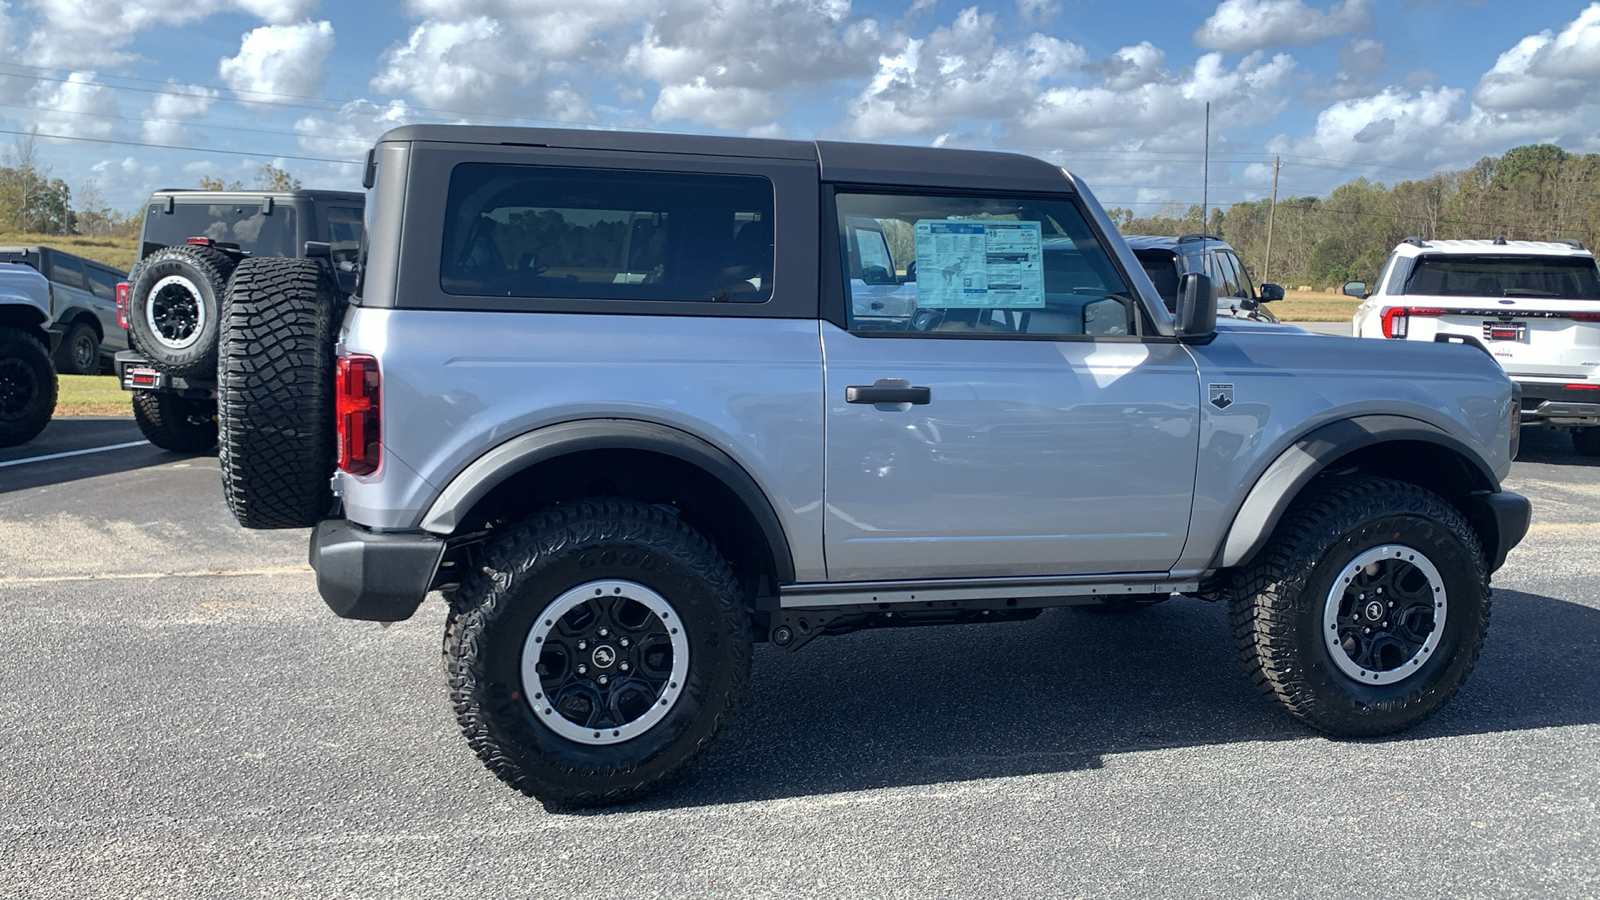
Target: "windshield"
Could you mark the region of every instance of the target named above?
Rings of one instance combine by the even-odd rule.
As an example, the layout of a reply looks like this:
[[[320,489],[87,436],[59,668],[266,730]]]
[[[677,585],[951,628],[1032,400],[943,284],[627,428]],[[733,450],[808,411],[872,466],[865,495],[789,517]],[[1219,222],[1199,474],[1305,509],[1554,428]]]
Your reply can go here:
[[[1441,296],[1482,297],[1519,297],[1582,300],[1600,300],[1600,273],[1593,258],[1501,255],[1467,256],[1424,255],[1418,258],[1405,285],[1404,293]]]
[[[274,257],[294,257],[299,255],[296,251],[295,209],[285,204],[275,204],[270,214],[264,214],[260,203],[219,204],[179,203],[172,213],[165,213],[161,205],[152,204],[147,208],[141,251],[141,258],[162,247],[181,244],[191,237],[205,237],[221,243],[233,243],[255,256]]]

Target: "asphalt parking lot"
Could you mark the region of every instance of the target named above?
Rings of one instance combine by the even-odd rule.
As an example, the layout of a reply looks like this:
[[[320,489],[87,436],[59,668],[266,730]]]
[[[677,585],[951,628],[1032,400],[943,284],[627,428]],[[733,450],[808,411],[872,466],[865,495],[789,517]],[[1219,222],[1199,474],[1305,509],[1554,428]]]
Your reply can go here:
[[[389,627],[338,620],[321,604],[305,561],[305,532],[243,532],[223,506],[214,456],[178,456],[144,445],[7,466],[7,462],[140,440],[128,420],[60,419],[34,444],[0,452],[0,719],[6,758],[0,785],[0,896],[341,896],[1303,897],[1594,896],[1600,893],[1600,573],[1600,461],[1575,456],[1564,435],[1531,431],[1507,486],[1533,498],[1536,524],[1495,580],[1494,622],[1477,672],[1445,712],[1399,739],[1335,742],[1306,731],[1256,694],[1239,671],[1221,607],[1179,599],[1128,617],[1058,609],[1024,624],[871,632],[818,641],[795,654],[760,646],[745,712],[727,740],[684,780],[643,804],[583,814],[553,814],[495,782],[468,750],[447,707],[439,657],[443,604],[431,599],[413,620]]]

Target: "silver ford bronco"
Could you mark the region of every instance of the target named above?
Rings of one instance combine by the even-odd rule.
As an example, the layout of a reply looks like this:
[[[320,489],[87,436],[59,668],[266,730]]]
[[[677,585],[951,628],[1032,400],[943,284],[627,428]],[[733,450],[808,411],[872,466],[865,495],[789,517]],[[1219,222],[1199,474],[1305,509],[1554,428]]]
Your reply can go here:
[[[224,303],[219,389],[224,485],[236,517],[251,527],[313,527],[310,552],[321,595],[340,617],[403,621],[435,590],[450,604],[442,650],[453,704],[469,744],[498,778],[554,807],[632,800],[678,776],[731,725],[747,683],[754,642],[795,650],[821,635],[884,626],[1028,619],[1051,607],[1084,603],[1134,609],[1179,594],[1226,602],[1248,675],[1299,720],[1332,736],[1379,736],[1412,726],[1445,705],[1474,668],[1490,616],[1489,578],[1528,529],[1529,502],[1500,488],[1517,447],[1518,396],[1498,364],[1472,347],[1332,339],[1281,326],[1216,321],[1216,289],[1203,274],[1185,275],[1173,314],[1085,185],[1061,169],[1027,156],[959,150],[611,132],[412,125],[386,134],[367,158],[368,227],[356,292],[346,305],[313,260],[248,259],[235,272]]]

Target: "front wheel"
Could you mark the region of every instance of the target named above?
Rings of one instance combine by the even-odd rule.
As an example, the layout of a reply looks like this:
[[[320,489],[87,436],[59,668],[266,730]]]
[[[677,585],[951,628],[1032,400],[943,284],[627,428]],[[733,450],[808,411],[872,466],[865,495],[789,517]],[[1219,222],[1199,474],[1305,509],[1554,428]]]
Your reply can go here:
[[[1266,548],[1236,575],[1230,595],[1231,622],[1243,663],[1256,684],[1307,725],[1336,736],[1357,737],[1394,733],[1419,723],[1444,706],[1465,682],[1479,655],[1490,618],[1487,559],[1477,536],[1460,512],[1437,495],[1412,485],[1383,478],[1357,477],[1321,484],[1293,503]]]
[[[727,564],[702,536],[663,509],[625,500],[586,500],[550,509],[495,541],[482,564],[457,590],[444,646],[452,699],[462,731],[481,760],[499,779],[553,807],[588,806],[636,799],[677,777],[722,734],[734,717],[750,672],[750,619],[744,596]]]

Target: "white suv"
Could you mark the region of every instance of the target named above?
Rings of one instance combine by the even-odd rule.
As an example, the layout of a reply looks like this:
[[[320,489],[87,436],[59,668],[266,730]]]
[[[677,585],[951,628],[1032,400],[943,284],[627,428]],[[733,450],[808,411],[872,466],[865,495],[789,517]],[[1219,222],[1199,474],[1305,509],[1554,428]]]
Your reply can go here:
[[[1479,347],[1496,359],[1522,390],[1522,424],[1572,429],[1577,452],[1590,456],[1600,455],[1600,273],[1593,255],[1577,241],[1444,240],[1427,242],[1410,237],[1391,253],[1371,292],[1363,282],[1346,283],[1344,293],[1364,298],[1351,323],[1357,337],[1464,343]]]

